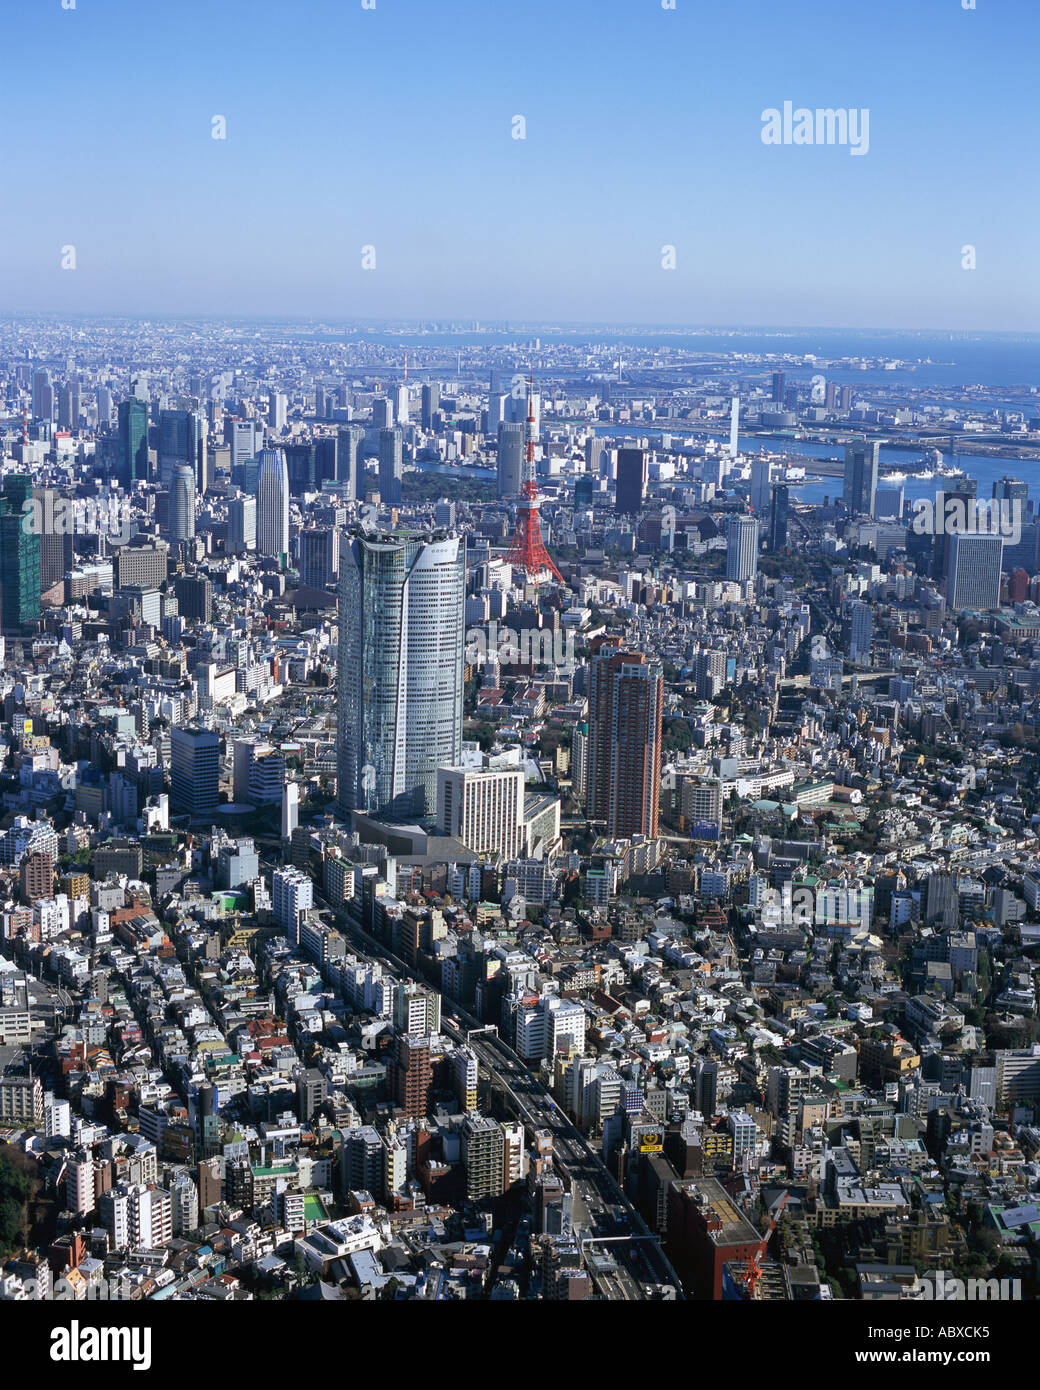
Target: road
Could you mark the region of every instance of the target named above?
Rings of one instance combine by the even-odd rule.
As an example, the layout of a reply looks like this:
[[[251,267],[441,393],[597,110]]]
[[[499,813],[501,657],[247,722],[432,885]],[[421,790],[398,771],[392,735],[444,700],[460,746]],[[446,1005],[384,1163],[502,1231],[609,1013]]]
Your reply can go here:
[[[664,1254],[659,1239],[648,1227],[598,1156],[538,1078],[496,1033],[469,1037],[470,1030],[482,1027],[480,1021],[452,1002],[451,1013],[442,1014],[442,1030],[457,1043],[469,1045],[507,1105],[525,1125],[531,1135],[540,1128],[552,1133],[555,1165],[569,1179],[575,1198],[575,1232],[586,1248],[598,1238],[613,1238],[599,1249],[609,1252],[617,1264],[616,1272],[593,1275],[600,1292],[607,1298],[628,1301],[644,1300],[651,1285],[670,1290],[665,1297],[682,1300],[682,1283]],[[367,932],[350,912],[334,909],[338,927],[356,941],[363,941],[369,955],[391,968],[396,975],[429,985],[426,979]]]

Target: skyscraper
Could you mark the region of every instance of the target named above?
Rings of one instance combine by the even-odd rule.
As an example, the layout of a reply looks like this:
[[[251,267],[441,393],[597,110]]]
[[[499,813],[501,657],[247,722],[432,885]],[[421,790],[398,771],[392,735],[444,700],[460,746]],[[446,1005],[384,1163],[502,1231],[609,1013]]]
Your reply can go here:
[[[623,447],[618,449],[617,460],[616,501],[616,512],[621,513],[636,514],[642,509],[646,493],[647,473],[647,462],[645,449]]]
[[[1005,475],[992,483],[992,498],[998,500],[1019,501],[1022,505],[1023,514],[1028,494],[1028,486],[1025,481]]]
[[[454,534],[355,536],[341,550],[338,689],[338,805],[344,815],[356,809],[378,815],[432,818],[436,810],[438,768],[461,762],[465,567],[465,541]]]
[[[789,517],[789,489],[787,484],[776,484],[771,488],[772,500],[769,533],[769,548],[772,553],[784,550],[787,544]]]
[[[364,458],[361,448],[364,437],[364,430],[355,424],[338,429],[337,463],[337,481],[347,486],[347,499],[363,500],[364,492]]]
[[[999,535],[956,533],[947,537],[948,565],[946,584],[946,599],[952,609],[992,610],[999,607],[1003,541]]]
[[[340,531],[334,527],[309,527],[298,532],[300,584],[320,590],[335,581],[339,574]]]
[[[873,630],[873,614],[870,604],[860,601],[854,601],[849,608],[847,626],[847,655],[852,663],[870,664],[870,658]]]
[[[594,643],[590,666],[587,809],[590,819],[606,822],[608,836],[657,835],[661,757],[663,693],[663,669],[660,663],[650,661],[644,653],[625,650],[615,638],[600,638]]]
[[[397,426],[381,429],[379,437],[379,478],[380,496],[382,503],[393,506],[401,504],[402,496],[403,462],[403,431]]]
[[[289,551],[289,484],[287,466],[282,450],[264,449],[260,451],[257,490],[257,549],[261,555],[286,558]]]
[[[752,462],[749,496],[749,502],[755,514],[760,518],[766,515],[770,502],[771,462],[767,459],[757,459]]]
[[[878,483],[879,457],[879,442],[859,439],[846,444],[844,478],[842,499],[847,510],[854,514],[873,516],[875,511],[875,501]]]
[[[61,388],[58,398],[58,420],[59,428],[72,431],[78,429],[81,407],[80,387],[78,381],[71,381]]]
[[[40,575],[41,591],[45,591],[61,580],[74,563],[74,547],[72,529],[67,525],[56,525],[55,509],[59,504],[60,494],[54,488],[35,488],[33,492],[34,501],[39,504],[38,509],[42,528],[39,535],[40,551]]]
[[[171,809],[186,813],[194,820],[213,814],[219,804],[220,738],[216,732],[199,728],[172,728],[171,733]]]
[[[759,522],[755,517],[744,515],[735,515],[730,518],[727,529],[726,579],[742,584],[755,581],[758,563]]]
[[[208,464],[205,420],[200,411],[186,410],[161,410],[159,419],[158,461],[160,483],[168,487],[175,465],[186,464],[192,470],[196,491],[201,494],[208,490],[211,481],[208,472]]]
[[[435,383],[430,383],[422,385],[421,400],[421,426],[426,429],[431,429],[433,424],[433,416],[439,409],[439,385]]]
[[[38,621],[41,611],[40,537],[32,526],[26,526],[27,504],[31,507],[33,496],[33,484],[30,475],[10,474],[5,477],[0,495],[0,612],[4,635],[17,635]]]
[[[34,372],[32,380],[32,411],[34,420],[43,421],[53,421],[54,414],[55,395],[50,371],[44,367]]]
[[[522,423],[512,422],[502,422],[498,429],[498,454],[497,465],[498,497],[503,498],[513,498],[519,496],[522,482],[525,435],[525,428]]]
[[[227,550],[232,553],[251,552],[256,551],[257,529],[257,499],[246,494],[230,499],[229,510]]]
[[[169,538],[172,546],[191,540],[195,537],[195,476],[192,468],[188,464],[181,463],[174,465],[170,482],[169,517]]]
[[[134,480],[146,480],[148,476],[148,408],[145,402],[131,397],[118,404],[118,442],[119,480],[122,487],[129,488]]]

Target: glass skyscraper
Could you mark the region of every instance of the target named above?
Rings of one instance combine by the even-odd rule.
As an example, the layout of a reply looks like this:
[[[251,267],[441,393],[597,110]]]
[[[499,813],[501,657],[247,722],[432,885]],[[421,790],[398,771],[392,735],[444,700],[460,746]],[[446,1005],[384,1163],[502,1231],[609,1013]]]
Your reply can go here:
[[[257,550],[261,555],[284,558],[289,554],[289,483],[287,465],[282,450],[262,449],[260,453],[257,486],[257,515],[256,530]]]
[[[148,408],[146,403],[132,396],[118,404],[118,454],[119,480],[122,486],[128,489],[134,480],[147,480],[148,472]]]
[[[850,513],[874,517],[879,470],[879,442],[860,439],[846,444],[842,500]]]
[[[461,756],[465,593],[465,540],[449,532],[429,534],[396,532],[347,538],[341,552],[338,667],[338,807],[344,816],[355,810],[396,819],[431,819],[436,815],[437,769],[458,764]]]
[[[17,635],[38,621],[41,611],[41,594],[40,537],[32,527],[33,480],[29,475],[13,474],[5,477],[0,498],[0,585],[3,634]]]

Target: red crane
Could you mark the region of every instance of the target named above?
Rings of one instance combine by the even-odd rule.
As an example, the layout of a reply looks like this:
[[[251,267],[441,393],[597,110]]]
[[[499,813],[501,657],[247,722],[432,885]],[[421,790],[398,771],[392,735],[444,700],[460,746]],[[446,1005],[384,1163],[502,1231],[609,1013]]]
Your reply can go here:
[[[785,1191],[773,1209],[773,1214],[770,1224],[744,1274],[742,1280],[749,1300],[754,1299],[757,1285],[762,1273],[761,1267],[769,1241],[790,1195]]]
[[[543,572],[547,571],[561,583],[566,582],[547,551],[542,537],[537,490],[534,456],[533,376],[529,380],[526,437],[526,452],[522,483],[522,498],[519,504],[515,530],[505,559],[515,568],[523,570],[528,580],[536,581]]]

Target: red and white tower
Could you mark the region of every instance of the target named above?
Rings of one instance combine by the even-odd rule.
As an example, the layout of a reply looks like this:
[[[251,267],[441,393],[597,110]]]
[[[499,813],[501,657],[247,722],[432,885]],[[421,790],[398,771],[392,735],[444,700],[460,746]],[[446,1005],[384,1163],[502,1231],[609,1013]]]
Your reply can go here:
[[[529,380],[526,434],[526,451],[522,482],[522,497],[519,504],[515,529],[506,558],[514,569],[523,569],[528,581],[537,582],[546,572],[561,583],[565,582],[562,575],[550,556],[542,538],[534,457],[535,437],[535,425],[533,413],[533,375]]]

